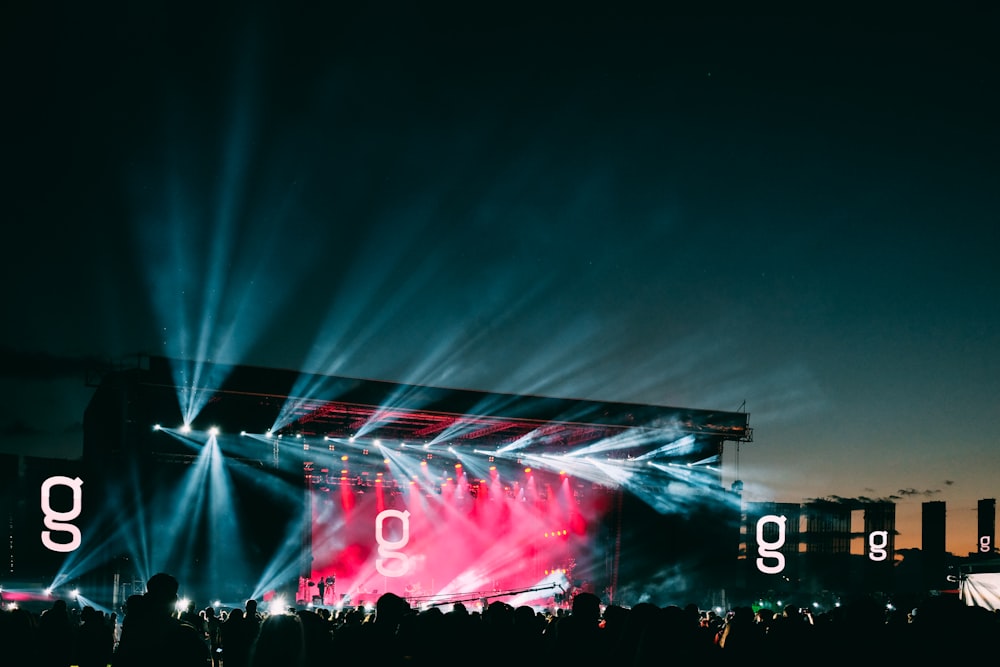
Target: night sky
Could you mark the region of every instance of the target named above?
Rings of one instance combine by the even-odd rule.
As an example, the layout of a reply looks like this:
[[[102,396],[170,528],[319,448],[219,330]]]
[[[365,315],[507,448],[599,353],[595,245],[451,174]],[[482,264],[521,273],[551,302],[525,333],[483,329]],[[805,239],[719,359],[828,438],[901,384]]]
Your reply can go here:
[[[393,3],[276,3],[266,8],[251,4],[115,3],[14,6],[3,23],[4,326],[0,335],[0,451],[79,457],[89,366],[145,353],[476,390],[749,412],[755,442],[726,448],[726,481],[741,477],[747,500],[894,499],[897,505],[898,548],[920,547],[920,502],[948,502],[948,548],[962,556],[975,548],[975,501],[1000,494],[1000,333],[999,11],[991,5],[956,5],[948,12],[708,14],[643,4]]]

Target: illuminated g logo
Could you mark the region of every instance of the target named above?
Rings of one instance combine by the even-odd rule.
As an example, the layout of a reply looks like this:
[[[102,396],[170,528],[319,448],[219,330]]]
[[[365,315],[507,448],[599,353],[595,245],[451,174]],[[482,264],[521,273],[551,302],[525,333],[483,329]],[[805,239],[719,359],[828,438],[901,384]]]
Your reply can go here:
[[[405,575],[410,569],[409,557],[399,551],[409,543],[409,512],[390,509],[381,512],[376,516],[375,525],[375,533],[379,557],[375,563],[377,571],[384,576],[391,577],[399,577]],[[387,518],[398,518],[402,524],[402,536],[397,540],[391,541],[386,539],[384,535],[384,523]],[[395,565],[386,561],[396,561]]]
[[[873,561],[884,561],[888,555],[886,548],[888,544],[888,531],[880,530],[882,531],[874,531],[870,533],[868,538],[869,552],[869,559]]]
[[[44,517],[43,522],[47,530],[41,531],[41,540],[44,546],[52,551],[65,553],[74,551],[81,546],[81,533],[78,527],[66,522],[74,520],[80,515],[82,508],[82,480],[78,478],[70,478],[62,476],[54,476],[45,480],[41,486],[41,507]],[[50,490],[57,485],[68,486],[73,492],[73,502],[72,507],[69,511],[61,512],[53,510],[50,504]],[[50,531],[60,531],[69,533],[71,539],[64,544],[52,540]]]
[[[778,574],[785,568],[785,557],[779,550],[784,546],[786,537],[786,525],[787,517],[775,515],[765,515],[759,519],[756,525],[756,535],[759,556],[756,560],[756,565],[759,571],[766,574]],[[769,523],[776,524],[778,533],[776,541],[771,542],[765,541],[765,526]],[[775,560],[775,565],[767,565],[763,562],[770,557]]]
[[[989,553],[992,551],[991,542],[991,535],[982,535],[979,540],[979,553]]]

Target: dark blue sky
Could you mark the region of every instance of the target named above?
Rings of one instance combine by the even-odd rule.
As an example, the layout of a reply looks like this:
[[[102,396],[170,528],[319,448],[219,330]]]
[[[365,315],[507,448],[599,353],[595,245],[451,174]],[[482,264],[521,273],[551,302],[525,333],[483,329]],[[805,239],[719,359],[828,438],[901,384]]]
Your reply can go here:
[[[734,410],[745,404],[757,437],[740,451],[739,471],[751,500],[797,501],[828,496],[897,499],[902,533],[896,546],[919,546],[919,502],[949,501],[949,547],[961,553],[973,549],[975,500],[996,495],[1000,462],[992,420],[1000,413],[998,169],[998,10],[962,5],[945,15],[912,11],[835,15],[718,13],[574,4],[473,9],[458,3],[369,3],[320,11],[293,2],[273,7],[112,3],[101,6],[19,7],[3,29],[6,326],[0,339],[8,400],[0,409],[0,450],[78,451],[83,407],[82,358],[114,359],[143,352],[474,389]]]

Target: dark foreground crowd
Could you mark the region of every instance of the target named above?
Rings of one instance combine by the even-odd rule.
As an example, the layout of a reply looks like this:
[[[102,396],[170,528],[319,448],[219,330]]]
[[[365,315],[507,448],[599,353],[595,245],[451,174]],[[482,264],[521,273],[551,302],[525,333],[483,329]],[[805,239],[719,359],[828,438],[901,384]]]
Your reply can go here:
[[[243,607],[218,616],[212,607],[176,612],[178,581],[163,572],[148,580],[146,593],[128,598],[120,625],[116,614],[107,615],[90,607],[74,613],[61,599],[37,615],[22,609],[0,611],[0,664],[11,667],[322,667],[337,665],[434,666],[455,661],[491,666],[541,667],[556,664],[610,664],[632,667],[659,665],[742,665],[801,660],[846,661],[865,666],[912,660],[919,664],[943,660],[979,663],[996,662],[996,638],[1000,636],[1000,613],[966,605],[954,597],[932,597],[905,613],[889,611],[882,605],[865,597],[815,616],[792,605],[778,611],[738,606],[724,615],[701,611],[695,606],[658,606],[644,602],[628,608],[614,605],[603,607],[598,596],[582,592],[573,597],[571,609],[551,614],[494,601],[480,611],[470,611],[461,603],[418,611],[393,593],[381,595],[372,614],[362,610],[289,609],[282,613],[261,612],[253,599]]]

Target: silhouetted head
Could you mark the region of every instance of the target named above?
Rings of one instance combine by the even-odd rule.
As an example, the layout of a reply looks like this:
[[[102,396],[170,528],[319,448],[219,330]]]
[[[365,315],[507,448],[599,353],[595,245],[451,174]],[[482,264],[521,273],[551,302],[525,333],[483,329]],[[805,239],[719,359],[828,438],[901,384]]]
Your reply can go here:
[[[171,575],[161,572],[154,575],[147,581],[145,599],[149,602],[151,609],[173,611],[173,606],[176,603],[179,586],[177,579]]]
[[[410,611],[410,607],[405,599],[392,593],[385,593],[378,598],[376,605],[376,620],[381,623],[397,623],[406,613]]]
[[[586,592],[582,592],[575,595],[572,602],[572,615],[591,621],[596,622],[600,619],[601,612],[600,607],[600,598],[595,594]]]

